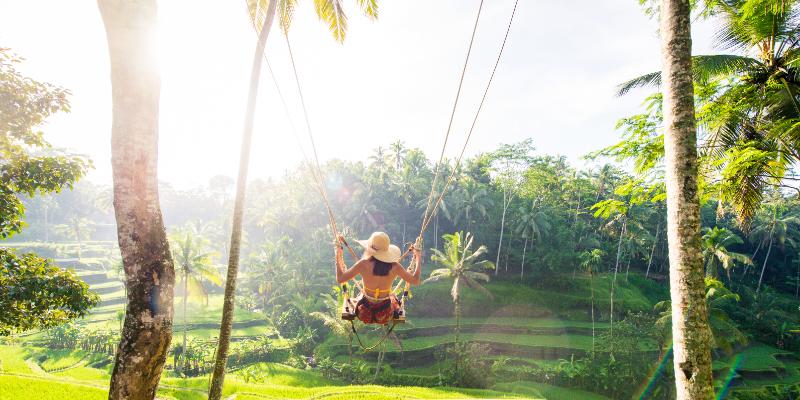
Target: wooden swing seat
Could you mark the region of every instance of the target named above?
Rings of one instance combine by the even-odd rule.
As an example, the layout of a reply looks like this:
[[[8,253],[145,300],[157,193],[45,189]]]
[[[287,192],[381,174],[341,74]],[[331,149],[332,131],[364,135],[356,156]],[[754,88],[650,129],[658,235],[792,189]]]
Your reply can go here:
[[[352,298],[347,297],[342,304],[341,315],[341,320],[354,321],[356,318],[356,306]],[[392,323],[397,324],[406,322],[405,301],[400,302],[400,307],[395,311],[392,319]]]

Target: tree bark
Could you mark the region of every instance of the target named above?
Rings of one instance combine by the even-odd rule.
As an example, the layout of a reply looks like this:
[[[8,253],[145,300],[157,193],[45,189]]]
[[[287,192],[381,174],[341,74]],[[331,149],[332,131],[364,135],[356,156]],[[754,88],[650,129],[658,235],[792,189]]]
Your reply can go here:
[[[708,325],[700,231],[699,198],[697,184],[697,142],[695,122],[692,74],[690,21],[690,6],[688,0],[661,0],[661,43],[665,138],[665,164],[667,197],[668,233],[670,268],[670,287],[672,306],[672,329],[674,352],[674,370],[677,400],[705,400],[714,398],[710,350],[714,339]]]
[[[127,300],[126,314],[110,383],[109,399],[154,399],[172,337],[174,269],[159,204],[157,176],[160,79],[150,37],[157,25],[157,9],[155,0],[97,0],[106,31],[110,58],[113,113],[111,139],[114,204],[119,246],[125,273]]]
[[[238,273],[243,219],[245,196],[250,154],[250,148],[258,89],[265,46],[274,17],[277,2],[270,0],[264,22],[259,35],[254,54],[244,126],[237,183],[237,188],[234,206],[224,298],[222,317],[218,344],[208,399],[213,400],[221,399],[229,348],[235,302],[236,281]]]

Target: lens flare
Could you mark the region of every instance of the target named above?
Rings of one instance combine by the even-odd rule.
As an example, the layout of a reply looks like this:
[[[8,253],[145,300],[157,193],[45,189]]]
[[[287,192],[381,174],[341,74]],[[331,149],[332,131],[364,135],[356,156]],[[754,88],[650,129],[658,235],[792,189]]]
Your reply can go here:
[[[668,349],[664,354],[658,364],[651,372],[648,378],[643,387],[640,388],[638,393],[639,393],[638,399],[642,400],[649,398],[665,368],[668,361],[672,355],[673,349],[671,342]]]

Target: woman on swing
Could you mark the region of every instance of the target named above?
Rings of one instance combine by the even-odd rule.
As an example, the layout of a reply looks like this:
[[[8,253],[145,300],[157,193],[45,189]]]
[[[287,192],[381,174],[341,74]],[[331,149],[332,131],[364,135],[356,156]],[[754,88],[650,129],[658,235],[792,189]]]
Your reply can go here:
[[[364,255],[352,267],[347,268],[344,262],[342,244],[345,240],[343,236],[339,235],[336,250],[336,278],[338,283],[343,283],[354,278],[358,275],[362,276],[364,291],[349,304],[354,307],[350,310],[365,324],[387,324],[395,317],[401,306],[397,298],[392,292],[392,284],[397,276],[413,285],[419,284],[421,271],[419,264],[421,253],[417,246],[412,246],[413,256],[412,263],[416,263],[417,267],[413,274],[406,270],[399,262],[402,256],[401,251],[397,246],[390,244],[390,237],[385,232],[374,232],[368,240],[361,240],[357,241],[364,249]]]

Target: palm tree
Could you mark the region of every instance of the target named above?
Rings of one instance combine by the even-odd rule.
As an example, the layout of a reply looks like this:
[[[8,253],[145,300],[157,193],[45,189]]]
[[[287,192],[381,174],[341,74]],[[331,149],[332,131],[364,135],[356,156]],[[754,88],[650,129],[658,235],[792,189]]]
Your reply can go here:
[[[605,254],[606,253],[599,249],[594,249],[592,250],[583,252],[580,257],[581,261],[581,266],[589,272],[590,280],[591,311],[592,327],[592,352],[594,352],[595,346],[595,302],[593,282],[594,269],[600,265]]]
[[[454,305],[454,315],[456,319],[455,338],[456,343],[459,343],[460,325],[460,296],[463,285],[480,292],[492,300],[494,296],[478,281],[489,282],[489,274],[480,271],[495,268],[494,264],[487,260],[477,260],[487,252],[487,247],[483,245],[479,246],[476,250],[472,251],[473,239],[472,233],[455,232],[457,233],[444,235],[444,252],[437,249],[432,249],[431,260],[442,267],[431,272],[430,276],[423,283],[438,281],[444,279],[449,279],[453,281],[451,292]]]
[[[89,237],[94,230],[94,224],[90,219],[83,217],[73,216],[68,219],[66,224],[61,224],[54,227],[58,233],[62,234],[77,242],[77,255],[78,259],[82,259],[82,253],[83,241],[90,238]]]
[[[695,120],[692,75],[690,16],[690,5],[688,0],[662,0],[660,9],[661,25],[661,49],[663,72],[665,175],[667,198],[668,230],[672,311],[673,355],[677,399],[711,400],[714,396],[711,357],[712,335],[708,325],[708,315],[704,295],[703,262],[700,241],[700,216],[697,180],[698,176]]]
[[[226,283],[221,326],[213,373],[209,393],[209,400],[220,400],[228,354],[233,318],[236,279],[238,272],[246,187],[256,101],[265,46],[276,11],[277,1],[263,0],[247,0],[247,5],[253,25],[259,36],[254,53],[240,157],[239,170],[236,187]],[[340,0],[315,0],[315,9],[318,17],[328,25],[335,39],[340,42],[344,40],[347,27],[347,19]],[[280,26],[288,41],[288,34],[297,0],[280,1]],[[377,0],[359,0],[358,2],[364,13],[371,18],[377,18]]]
[[[736,345],[745,345],[747,342],[747,338],[744,333],[740,331],[736,323],[732,321],[725,310],[727,304],[740,301],[740,297],[725,287],[723,283],[713,278],[707,277],[705,280],[705,299],[709,312],[709,322],[716,346],[729,353]],[[671,321],[671,302],[667,300],[658,303],[653,307],[657,310],[661,311],[660,317],[655,323],[663,328],[669,328]]]
[[[111,132],[112,171],[114,186],[114,207],[119,245],[125,271],[128,296],[125,319],[110,381],[109,399],[154,399],[170,345],[172,333],[174,269],[160,208],[157,177],[160,80],[157,65],[152,59],[153,52],[151,38],[157,26],[156,0],[127,1],[123,0],[98,0],[98,6],[106,31],[110,57],[113,112]]]
[[[707,134],[701,149],[710,166],[721,174],[723,199],[732,202],[741,222],[745,223],[755,214],[763,198],[763,190],[768,187],[783,186],[782,178],[800,161],[798,137],[800,74],[798,62],[800,44],[796,39],[797,0],[769,2],[757,0],[722,1],[705,1],[707,15],[713,15],[718,23],[717,48],[737,54],[699,55],[692,57],[692,78],[698,86],[706,88],[711,95],[700,97],[706,109],[699,120]],[[619,95],[624,94],[636,87],[660,85],[662,80],[662,72],[652,72],[619,85]]]
[[[401,168],[406,155],[408,151],[403,142],[403,141],[398,139],[398,140],[390,144],[390,148],[393,160],[395,164],[395,169],[399,171]]]
[[[755,219],[757,224],[751,232],[750,237],[752,241],[757,241],[762,245],[766,244],[767,250],[757,286],[756,293],[758,295],[762,283],[765,269],[770,256],[773,245],[776,241],[780,248],[784,248],[786,241],[790,234],[800,223],[800,217],[792,214],[788,214],[780,207],[776,205],[768,205],[766,214],[761,218]]]
[[[203,298],[208,303],[208,293],[203,284],[203,280],[208,281],[218,286],[222,286],[222,278],[212,262],[213,253],[204,251],[209,245],[208,241],[197,235],[193,229],[188,229],[174,235],[171,239],[171,246],[173,253],[173,259],[178,269],[179,279],[178,284],[183,286],[182,310],[183,314],[183,336],[182,349],[187,349],[187,333],[188,329],[187,318],[187,303],[190,296]]]
[[[382,180],[384,176],[388,165],[387,162],[387,155],[385,150],[382,146],[378,146],[373,152],[373,153],[369,158],[371,162],[371,167],[377,167],[379,171],[379,178]]]
[[[545,212],[537,207],[533,202],[530,207],[520,207],[518,221],[516,228],[517,233],[521,235],[524,239],[523,253],[520,272],[520,279],[524,279],[524,272],[525,260],[529,241],[539,240],[543,234],[550,230],[551,226],[550,222],[548,221],[549,215]]]
[[[310,312],[310,316],[323,322],[323,324],[329,328],[334,335],[344,338],[347,341],[348,347],[349,362],[352,363],[353,359],[353,352],[352,345],[354,337],[349,323],[345,320],[341,319],[339,303],[334,297],[327,293],[322,296],[322,301],[325,307],[323,311]]]
[[[731,281],[730,270],[738,263],[752,265],[752,260],[747,255],[730,251],[728,247],[733,245],[742,244],[743,240],[735,234],[724,228],[712,227],[714,228],[704,228],[702,239],[703,252],[706,268],[706,276],[712,278],[717,278],[717,267],[720,266],[726,271],[729,283]]]
[[[465,182],[456,192],[456,197],[457,205],[453,223],[457,226],[462,220],[466,222],[468,231],[471,228],[471,223],[476,216],[484,218],[487,214],[492,202],[488,191],[484,186],[473,179],[469,178]],[[497,275],[497,270],[494,274]]]

